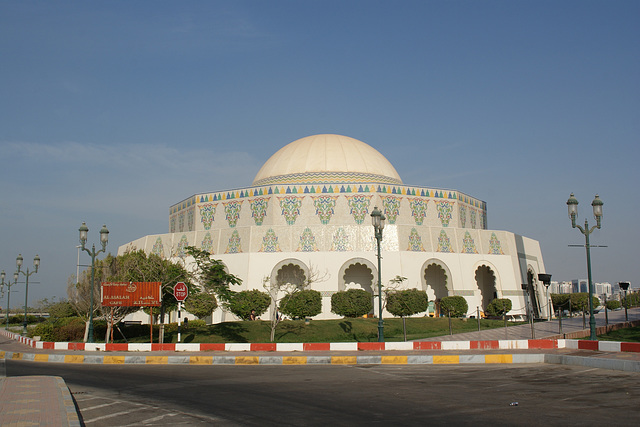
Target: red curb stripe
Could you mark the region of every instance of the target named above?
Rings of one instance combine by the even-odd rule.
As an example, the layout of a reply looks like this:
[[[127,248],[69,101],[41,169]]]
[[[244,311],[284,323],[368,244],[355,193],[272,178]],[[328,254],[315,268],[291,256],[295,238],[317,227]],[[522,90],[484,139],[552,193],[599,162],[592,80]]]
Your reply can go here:
[[[330,349],[330,343],[304,343],[303,346],[303,350],[306,351],[329,351]]]
[[[55,347],[55,343],[53,342],[43,342],[43,349],[54,349]]]
[[[151,350],[154,351],[175,351],[175,343],[162,343],[164,344],[156,343],[152,343]]]
[[[361,351],[374,350],[385,350],[385,343],[379,342],[362,342],[357,344],[357,349]]]
[[[200,351],[225,351],[225,344],[223,343],[201,343],[200,346]]]
[[[622,342],[621,343],[621,352],[640,352],[640,343]]]
[[[531,349],[553,349],[557,348],[557,340],[552,340],[539,339],[535,340],[528,340],[528,348]]]
[[[105,351],[128,351],[128,344],[126,343],[108,343],[110,344],[105,344]]]
[[[578,341],[578,349],[580,349],[598,351],[599,347],[598,345],[598,341],[583,340],[579,340],[581,341]]]
[[[470,341],[470,349],[499,349],[499,341],[497,340],[487,340],[483,341]]]
[[[425,341],[423,342],[414,342],[414,350],[440,350],[441,348],[441,342],[436,341],[432,342]]]
[[[72,342],[68,343],[68,349],[71,350],[85,350],[85,343],[70,343]]]

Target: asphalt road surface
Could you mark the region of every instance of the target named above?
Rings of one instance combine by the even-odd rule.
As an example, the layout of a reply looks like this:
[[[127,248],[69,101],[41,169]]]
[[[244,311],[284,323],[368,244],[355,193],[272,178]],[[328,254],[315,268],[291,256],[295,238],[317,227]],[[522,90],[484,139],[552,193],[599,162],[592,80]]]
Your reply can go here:
[[[7,376],[30,375],[58,375],[64,378],[74,397],[86,426],[162,425],[278,426],[429,425],[489,425],[493,426],[546,425],[638,425],[640,418],[640,374],[569,366],[537,364],[525,365],[485,365],[467,366],[455,365],[273,366],[71,365],[6,360]]]

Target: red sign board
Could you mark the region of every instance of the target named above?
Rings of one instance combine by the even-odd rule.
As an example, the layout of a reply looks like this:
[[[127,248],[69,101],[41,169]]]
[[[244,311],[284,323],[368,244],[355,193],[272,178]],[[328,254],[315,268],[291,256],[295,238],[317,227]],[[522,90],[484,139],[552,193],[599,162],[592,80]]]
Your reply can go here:
[[[187,298],[188,294],[188,289],[184,282],[179,282],[175,285],[174,290],[174,295],[177,301],[181,302],[185,300]]]
[[[101,288],[101,302],[102,306],[121,306],[140,307],[161,306],[161,282],[103,282]]]

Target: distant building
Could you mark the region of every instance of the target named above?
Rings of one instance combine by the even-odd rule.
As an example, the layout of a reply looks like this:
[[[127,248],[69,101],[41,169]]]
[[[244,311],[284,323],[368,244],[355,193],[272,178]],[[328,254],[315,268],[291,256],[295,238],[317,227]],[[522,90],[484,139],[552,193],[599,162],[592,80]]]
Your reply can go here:
[[[571,281],[572,285],[572,293],[588,292],[588,281],[584,279],[574,279]]]
[[[601,296],[607,296],[607,298],[611,297],[613,293],[612,290],[612,286],[610,283],[606,282],[601,282],[603,283],[595,283],[594,291],[596,295]]]

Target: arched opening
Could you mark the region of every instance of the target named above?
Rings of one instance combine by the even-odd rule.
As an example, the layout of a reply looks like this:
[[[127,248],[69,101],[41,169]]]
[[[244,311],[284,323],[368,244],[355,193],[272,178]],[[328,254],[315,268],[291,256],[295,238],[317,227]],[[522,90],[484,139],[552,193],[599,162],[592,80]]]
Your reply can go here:
[[[339,288],[340,290],[355,289],[363,289],[371,294],[372,302],[372,309],[370,314],[374,313],[375,304],[374,293],[374,285],[377,284],[374,280],[375,275],[377,272],[372,263],[365,259],[358,258],[347,261],[342,267],[340,273],[341,273],[340,277],[342,278]]]
[[[302,286],[306,280],[306,275],[304,270],[298,265],[293,263],[282,265],[282,267],[276,271],[275,279],[277,283],[286,284],[292,284],[298,287]]]
[[[426,286],[426,290],[430,300],[438,301],[442,298],[448,296],[447,281],[447,275],[445,270],[440,264],[432,263],[427,266],[424,270],[424,278]]]
[[[481,294],[483,310],[485,309],[492,300],[498,297],[496,286],[496,278],[492,269],[485,265],[477,267],[475,274],[475,279]]]

